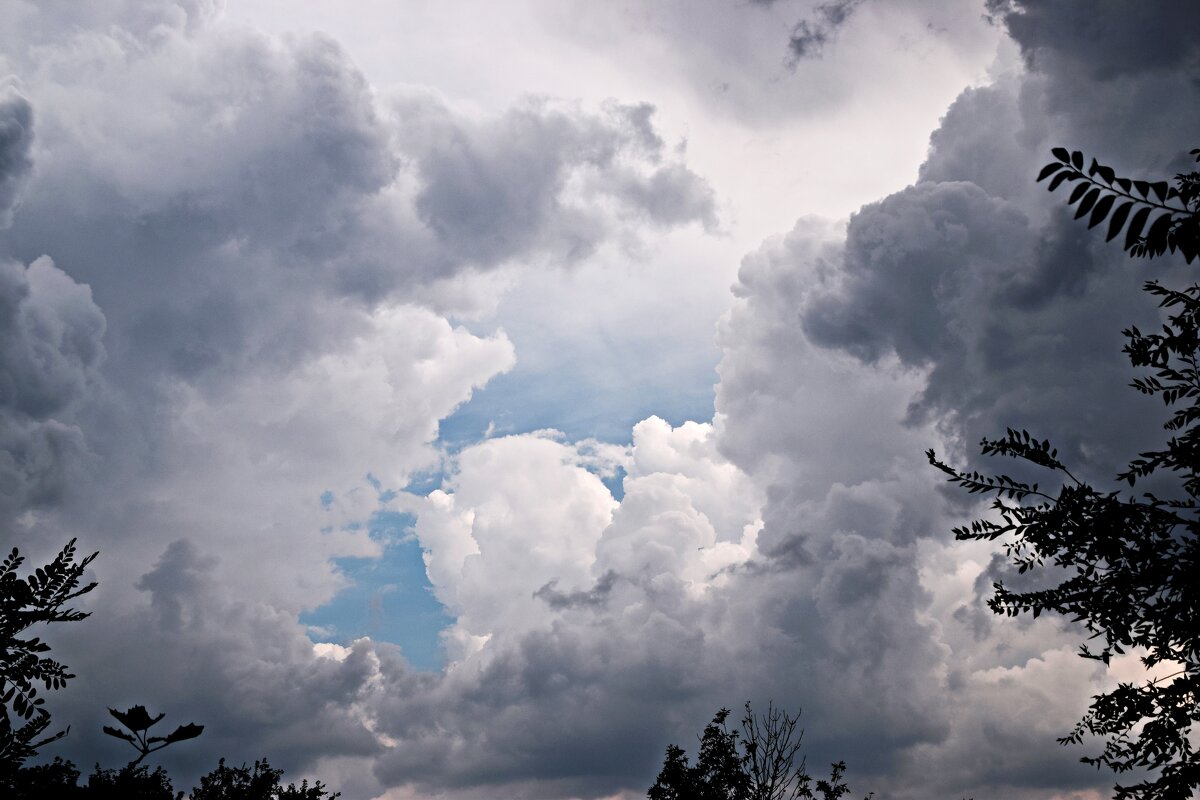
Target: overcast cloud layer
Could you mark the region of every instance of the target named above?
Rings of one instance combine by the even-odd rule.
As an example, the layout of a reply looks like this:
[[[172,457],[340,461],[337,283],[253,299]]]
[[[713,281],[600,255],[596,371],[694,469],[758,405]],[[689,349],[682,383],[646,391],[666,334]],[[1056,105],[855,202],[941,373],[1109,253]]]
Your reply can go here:
[[[1132,263],[1032,182],[1052,146],[1076,147],[1127,174],[1169,176],[1182,169],[1200,123],[1198,9],[1165,1],[1080,8],[1069,0],[961,2],[683,2],[646,5],[519,3],[499,18],[492,3],[450,20],[426,8],[362,10],[385,26],[411,13],[410,39],[393,42],[395,73],[362,27],[336,38],[300,13],[289,35],[247,23],[271,2],[5,3],[0,16],[0,536],[38,559],[76,535],[85,551],[100,550],[88,621],[50,635],[55,651],[80,677],[48,702],[72,734],[55,750],[83,764],[118,764],[125,753],[98,735],[106,707],[140,702],[207,729],[163,760],[184,784],[223,757],[239,763],[266,755],[292,777],[317,776],[352,799],[643,797],[669,741],[687,746],[716,709],[749,701],[802,710],[810,766],[846,759],[854,792],[892,798],[1102,798],[1113,781],[1056,744],[1098,690],[1138,674],[1132,661],[1107,670],[1075,656],[1079,633],[1057,619],[996,619],[982,604],[1005,566],[989,546],[954,544],[948,531],[977,510],[923,463],[926,447],[967,462],[979,437],[1017,426],[1052,438],[1068,461],[1099,482],[1159,437],[1161,408],[1128,389],[1120,328],[1157,319],[1140,283],[1190,280],[1181,262]],[[300,623],[353,581],[341,558],[384,560],[401,535],[419,544],[430,591],[447,613],[442,670],[414,668],[402,642],[339,638]],[[918,75],[963,77],[925,122],[903,96]],[[446,431],[472,413],[492,424],[451,438]],[[411,60],[432,38],[445,44],[445,61]],[[904,162],[906,136],[929,142],[923,161]],[[712,385],[712,415],[680,419]],[[816,145],[828,138],[862,159],[836,159]],[[476,92],[470,85],[490,45],[497,54]],[[410,523],[403,535],[377,522],[389,512]],[[633,407],[643,419],[612,436]],[[872,143],[891,127],[896,150]],[[788,220],[764,241],[762,224]]]

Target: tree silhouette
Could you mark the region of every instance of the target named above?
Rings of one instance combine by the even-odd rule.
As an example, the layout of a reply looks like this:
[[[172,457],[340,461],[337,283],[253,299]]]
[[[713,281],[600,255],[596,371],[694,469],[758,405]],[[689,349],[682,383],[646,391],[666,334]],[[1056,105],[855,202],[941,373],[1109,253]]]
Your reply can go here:
[[[720,709],[700,736],[700,747],[695,765],[690,765],[685,750],[673,744],[668,746],[662,769],[648,792],[648,800],[818,800],[839,800],[850,792],[843,779],[846,766],[843,761],[832,764],[830,780],[817,780],[815,786],[802,756],[798,759],[803,731],[797,731],[798,715],[792,716],[770,704],[766,714],[756,716],[747,701],[740,731],[727,728],[728,709]]]
[[[1133,326],[1123,332],[1128,341],[1124,349],[1133,367],[1151,370],[1130,385],[1175,409],[1164,426],[1170,433],[1164,448],[1141,453],[1116,477],[1130,486],[1159,472],[1179,483],[1170,497],[1147,493],[1135,498],[1098,490],[1073,475],[1048,441],[1010,429],[1003,438],[982,440],[983,455],[1012,457],[1048,471],[1057,485],[1047,489],[1006,476],[962,471],[944,464],[929,450],[928,461],[969,492],[993,495],[996,517],[953,529],[957,540],[1004,540],[1006,554],[1020,574],[1051,564],[1070,575],[1053,588],[1019,592],[997,582],[988,605],[997,614],[1058,612],[1083,625],[1093,638],[1104,640],[1100,650],[1081,645],[1080,656],[1108,664],[1113,655],[1136,651],[1147,670],[1165,664],[1170,675],[1119,684],[1115,690],[1094,697],[1088,712],[1060,744],[1077,744],[1090,734],[1105,740],[1102,754],[1080,760],[1120,772],[1143,768],[1152,776],[1131,786],[1116,785],[1114,797],[1121,800],[1187,800],[1200,785],[1200,754],[1194,729],[1200,721],[1200,455],[1200,285],[1177,292],[1150,281],[1144,287],[1169,314],[1161,333],[1144,334]],[[1107,237],[1110,241],[1126,226],[1125,249],[1138,258],[1179,251],[1190,262],[1197,254],[1199,174],[1176,175],[1175,186],[1116,177],[1112,170],[1095,162],[1084,176],[1082,154],[1055,147],[1056,162],[1043,169],[1039,181],[1053,175],[1051,191],[1065,181],[1079,181],[1068,202],[1078,203],[1077,220],[1090,213],[1089,226],[1095,227],[1112,213]],[[1143,234],[1147,220],[1155,210],[1162,212]]]
[[[22,638],[26,630],[39,623],[70,622],[85,619],[89,614],[63,607],[66,603],[94,589],[95,582],[78,589],[85,568],[96,558],[96,552],[75,563],[76,539],[72,539],[49,565],[37,568],[23,579],[16,574],[25,560],[15,547],[0,565],[0,778],[16,770],[41,747],[65,736],[70,727],[39,740],[51,723],[51,717],[35,684],[41,683],[46,690],[62,688],[74,675],[67,672],[66,666],[44,655],[51,648],[38,637]]]

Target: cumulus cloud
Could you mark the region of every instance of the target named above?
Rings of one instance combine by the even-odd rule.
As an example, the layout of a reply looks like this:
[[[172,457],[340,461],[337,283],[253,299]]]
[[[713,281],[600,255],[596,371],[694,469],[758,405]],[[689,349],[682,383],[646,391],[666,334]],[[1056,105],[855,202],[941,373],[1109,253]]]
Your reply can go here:
[[[736,291],[742,298],[721,327],[725,353],[717,396],[722,448],[736,464],[765,482],[768,497],[758,542],[766,564],[813,572],[824,595],[850,607],[880,602],[889,577],[904,575],[930,592],[888,597],[870,619],[888,619],[883,629],[850,613],[824,619],[803,637],[827,645],[814,674],[834,663],[855,670],[871,650],[853,635],[863,631],[891,663],[888,697],[935,691],[909,721],[919,734],[880,742],[865,766],[891,775],[896,796],[926,796],[930,791],[1027,796],[1096,786],[1054,743],[1110,678],[1068,655],[1078,633],[1055,624],[1000,624],[979,607],[1000,564],[958,545],[933,545],[956,516],[920,472],[922,444],[969,457],[972,443],[1012,425],[1048,435],[1089,477],[1104,482],[1131,454],[1160,438],[1160,411],[1126,387],[1130,375],[1119,331],[1129,324],[1152,326],[1158,313],[1138,289],[1147,271],[1074,221],[1032,181],[1051,146],[1067,142],[1117,163],[1168,173],[1190,134],[1193,103],[1178,105],[1187,122],[1138,127],[1120,102],[1103,107],[1094,99],[1143,86],[1168,108],[1195,93],[1181,84],[1194,57],[1192,47],[1178,48],[1172,62],[1142,69],[1102,68],[1089,45],[1062,44],[1022,29],[1021,8],[1040,18],[1071,13],[1055,4],[1026,3],[1005,18],[1027,57],[1027,70],[966,91],[945,115],[916,184],[863,207],[848,222],[844,235],[810,220],[745,260]],[[1182,263],[1156,261],[1153,277],[1183,281]],[[1096,30],[1121,31],[1125,12],[1107,8]],[[960,585],[962,601],[944,607],[942,581]],[[963,767],[964,751],[987,752],[986,766]],[[1071,692],[1045,689],[1069,675]],[[853,710],[829,725],[846,732]],[[958,573],[970,558],[973,586]],[[1129,11],[1131,31],[1139,31],[1138,11]],[[883,730],[899,732],[893,720],[881,716]],[[1168,83],[1177,100],[1168,101],[1159,81]],[[839,634],[862,647],[840,645]]]
[[[67,753],[117,764],[128,756],[121,744],[99,734],[107,706],[122,707],[140,702],[168,714],[167,724],[204,723],[205,736],[192,747],[163,755],[181,782],[212,766],[217,753],[237,764],[270,754],[273,761],[299,766],[322,757],[374,755],[381,747],[374,734],[364,726],[359,705],[377,669],[377,658],[368,647],[352,646],[340,660],[314,656],[313,645],[293,615],[224,589],[219,573],[226,556],[207,555],[187,539],[169,543],[151,568],[137,579],[136,588],[149,601],[126,609],[125,613],[80,631],[60,651],[78,664],[90,655],[109,668],[83,671],[57,704],[70,703],[74,726]],[[320,736],[312,736],[313,727],[319,725]]]
[[[543,251],[557,261],[575,262],[591,254],[610,233],[603,214],[597,214],[596,199],[612,200],[621,209],[669,225],[696,221],[715,226],[713,192],[701,178],[681,163],[662,164],[663,142],[652,129],[652,107],[610,105],[603,116],[583,115],[536,101],[481,125],[473,125],[424,100],[406,106],[400,113],[415,120],[405,135],[415,157],[421,186],[414,201],[417,213],[443,246],[473,265],[496,264],[523,253]]]
[[[804,710],[811,763],[847,758],[858,786],[906,798],[955,793],[1026,798],[1098,785],[1053,743],[1107,678],[1071,654],[1074,633],[1054,619],[998,624],[979,605],[999,567],[989,548],[949,543],[947,529],[970,510],[947,498],[920,455],[930,444],[960,453],[976,437],[1016,424],[1052,436],[1087,468],[1108,468],[1156,434],[1157,419],[1124,385],[1119,327],[1155,318],[1136,290],[1143,275],[1060,211],[1031,180],[1051,144],[1076,143],[1129,168],[1167,170],[1195,127],[1194,47],[1176,36],[1144,62],[1113,55],[1108,31],[1132,30],[1142,51],[1158,31],[1140,11],[1105,7],[1106,25],[1081,28],[1066,3],[990,4],[1026,55],[1025,67],[965,92],[946,113],[915,184],[862,208],[844,225],[807,217],[746,256],[717,335],[723,354],[712,422],[639,422],[628,446],[572,441],[550,430],[484,439],[449,455],[437,448],[438,424],[520,356],[504,332],[450,321],[497,285],[479,275],[576,265],[610,247],[628,255],[647,231],[691,225],[719,229],[714,190],[659,133],[651,105],[526,100],[501,113],[475,113],[411,86],[381,97],[335,41],[320,35],[280,40],[222,23],[216,3],[108,2],[67,26],[63,4],[1,10],[0,40],[23,88],[0,98],[0,214],[13,223],[0,240],[0,489],[8,518],[27,510],[13,540],[35,546],[79,531],[101,552],[91,626],[55,648],[82,675],[54,710],[78,722],[64,754],[98,753],[98,703],[144,702],[207,725],[206,735],[167,763],[192,775],[221,755],[343,777],[349,798],[418,791],[457,797],[595,797],[639,790],[651,779],[666,741],[687,742],[718,707],[748,699]],[[296,618],[346,585],[330,560],[383,552],[367,521],[380,509],[411,513],[433,592],[455,620],[442,635],[450,664],[436,675],[411,670],[400,647],[367,641],[314,647]],[[729,46],[728,26],[709,24],[678,56],[697,85],[750,85],[781,65],[759,36]],[[827,40],[860,4],[826,3],[799,37],[798,57]],[[765,119],[791,83],[741,95]],[[1139,114],[1158,105],[1178,112],[1161,124],[1128,123],[1121,97]],[[780,6],[760,3],[752,22],[787,36]],[[445,472],[441,487],[422,496],[403,490],[423,470]],[[682,4],[663,11],[672,21],[696,16]],[[847,76],[811,91],[835,95]]]
[[[93,732],[103,703],[142,702],[209,726],[205,737],[175,762],[188,776],[225,754],[236,760],[269,755],[292,770],[325,759],[372,759],[391,741],[359,701],[381,689],[420,698],[432,678],[411,671],[398,647],[362,642],[335,660],[316,654],[296,616],[331,599],[347,582],[333,558],[378,556],[387,544],[371,535],[369,520],[417,474],[441,468],[438,424],[516,359],[505,332],[453,324],[446,312],[472,308],[493,285],[471,277],[509,265],[551,270],[609,245],[626,248],[647,229],[716,224],[712,191],[658,135],[647,104],[593,109],[533,100],[492,118],[473,118],[415,91],[380,98],[338,43],[319,34],[279,40],[222,22],[217,3],[111,3],[67,24],[63,5],[5,7],[5,64],[22,78],[0,95],[0,214],[13,223],[0,238],[0,510],[5,523],[23,512],[12,541],[35,556],[69,533],[100,552],[92,631],[62,645],[63,658],[86,677],[60,698],[55,714],[80,720],[64,754],[86,761],[104,748]],[[516,621],[521,608],[549,609],[533,592],[556,579],[573,592],[592,577],[563,544],[521,586],[515,603],[481,579],[440,588],[464,612],[459,631],[469,641],[498,617]],[[567,494],[574,481],[597,492],[557,522],[599,532],[614,501],[590,469],[608,475],[618,456],[601,444],[571,450],[575,468],[558,488]],[[502,575],[507,532],[475,534],[492,560],[467,564],[470,576]],[[364,796],[381,788],[371,778],[360,786]],[[452,558],[449,532],[437,558]],[[460,505],[473,491],[464,477]]]
[[[413,783],[422,790],[448,784],[462,787],[463,797],[502,791],[506,796],[539,797],[610,792],[623,788],[631,764],[645,772],[652,767],[667,725],[687,705],[689,718],[707,713],[706,683],[715,674],[727,673],[733,654],[724,636],[734,625],[727,566],[745,561],[753,547],[760,497],[746,478],[715,451],[713,427],[691,422],[676,428],[654,417],[638,425],[625,464],[624,499],[618,504],[594,472],[591,453],[546,434],[503,437],[468,447],[456,458],[453,480],[417,505],[416,534],[425,548],[433,589],[457,618],[445,635],[455,660],[427,697],[387,692],[374,712],[375,726],[400,743],[380,758],[376,771],[383,783]]]
[[[42,257],[27,267],[15,262],[0,262],[0,441],[0,524],[11,526],[13,515],[28,508],[46,506],[59,500],[69,476],[89,453],[83,432],[77,424],[77,414],[97,380],[105,352],[102,341],[106,320],[93,301],[89,287],[77,283],[56,267],[49,258]]]

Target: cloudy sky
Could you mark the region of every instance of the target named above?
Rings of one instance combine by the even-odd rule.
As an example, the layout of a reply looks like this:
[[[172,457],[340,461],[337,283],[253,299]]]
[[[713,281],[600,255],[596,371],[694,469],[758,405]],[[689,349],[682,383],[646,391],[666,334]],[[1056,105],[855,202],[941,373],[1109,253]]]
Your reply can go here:
[[[995,619],[982,603],[1005,569],[993,546],[954,543],[949,529],[979,511],[924,463],[926,447],[966,464],[979,437],[1013,425],[1051,437],[1080,471],[1103,483],[1132,454],[1157,442],[1162,408],[1130,391],[1119,330],[1157,318],[1142,280],[1191,281],[1181,262],[1129,262],[1032,181],[1054,145],[1076,147],[1127,174],[1168,177],[1186,166],[1200,126],[1200,6],[1172,1],[1078,5],[1070,0],[729,0],[438,2],[419,0],[7,0],[0,12],[0,537],[43,559],[72,537],[99,553],[88,621],[49,634],[78,678],[49,702],[72,734],[54,749],[82,764],[123,762],[121,743],[99,735],[107,707],[140,703],[207,727],[201,738],[163,753],[183,787],[222,756],[238,763],[266,755],[293,778],[318,776],[352,800],[644,797],[670,741],[687,746],[717,708],[772,702],[802,714],[810,766],[844,758],[855,793],[891,798],[1100,799],[1114,781],[1055,744],[1098,692],[1138,672],[1131,660],[1107,670],[1075,656],[1079,633],[1058,619]]]

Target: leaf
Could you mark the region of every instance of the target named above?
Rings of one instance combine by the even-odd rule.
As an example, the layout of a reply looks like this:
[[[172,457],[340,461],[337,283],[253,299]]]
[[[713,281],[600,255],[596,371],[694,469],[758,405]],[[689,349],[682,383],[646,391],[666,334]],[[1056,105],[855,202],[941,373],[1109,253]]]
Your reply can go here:
[[[135,743],[134,736],[109,726],[103,726],[102,731],[111,736],[125,740],[131,743]]]
[[[1167,233],[1170,228],[1173,216],[1169,211],[1157,218],[1146,235],[1146,244],[1154,251],[1160,253],[1167,248]]]
[[[1147,207],[1141,207],[1134,215],[1130,222],[1125,241],[1124,249],[1128,250],[1135,245],[1140,237],[1142,230],[1151,212],[1151,208]]]
[[[1090,228],[1094,227],[1105,219],[1110,211],[1116,199],[1115,195],[1108,194],[1099,200],[1094,207],[1088,226]]]
[[[1149,186],[1158,197],[1160,202],[1162,202],[1166,200],[1169,188],[1169,184],[1165,181],[1158,181]]]
[[[1039,182],[1062,169],[1064,165],[1057,163],[1050,163],[1043,167],[1039,173],[1036,182]]]
[[[1111,219],[1106,239],[1106,241],[1110,241],[1118,235],[1129,215],[1130,210],[1133,206],[1133,202],[1127,202],[1117,208]]]
[[[1052,192],[1056,190],[1061,183],[1065,181],[1074,180],[1077,175],[1068,169],[1064,169],[1064,170],[1055,175],[1048,186],[1048,190]]]
[[[157,717],[151,718],[144,706],[136,705],[124,712],[109,708],[111,715],[132,731],[145,731],[162,719],[166,714],[160,713]]]
[[[1102,191],[1098,188],[1094,188],[1086,194],[1080,203],[1074,218],[1079,219],[1088,213],[1096,202]]]
[[[1083,154],[1079,151],[1073,151],[1071,154],[1071,162],[1077,170],[1083,170],[1084,162]]]
[[[198,737],[204,731],[204,726],[189,723],[178,727],[163,740],[168,744]]]
[[[1067,149],[1062,147],[1054,147],[1051,151],[1053,155],[1066,165],[1070,160],[1070,155]]]
[[[1148,199],[1149,196],[1150,186],[1149,182],[1142,180],[1134,180],[1133,185],[1143,197]]]

